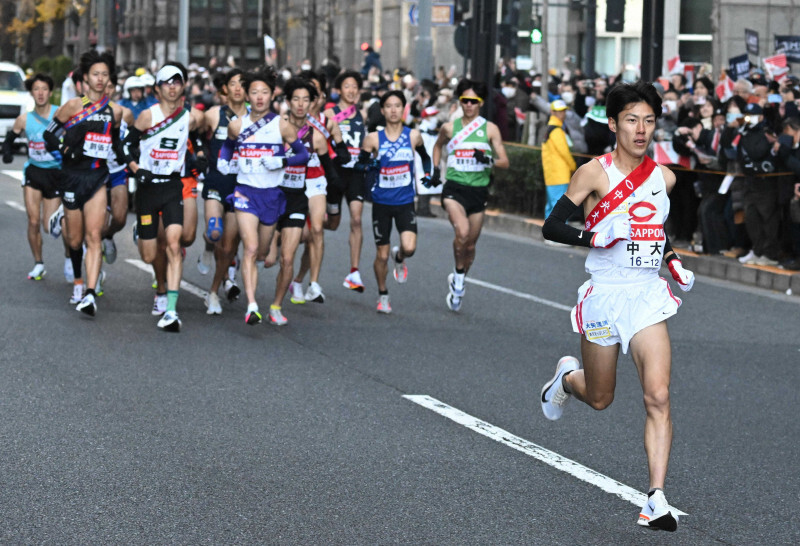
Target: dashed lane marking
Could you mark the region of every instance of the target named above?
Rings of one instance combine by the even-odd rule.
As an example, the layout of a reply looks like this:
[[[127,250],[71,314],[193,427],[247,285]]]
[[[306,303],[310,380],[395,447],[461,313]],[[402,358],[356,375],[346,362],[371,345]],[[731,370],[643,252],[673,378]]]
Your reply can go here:
[[[562,304],[521,292],[483,281],[467,277],[465,280],[466,282],[494,290],[506,294],[531,301],[557,309],[570,312],[572,310],[572,306],[567,306]]]

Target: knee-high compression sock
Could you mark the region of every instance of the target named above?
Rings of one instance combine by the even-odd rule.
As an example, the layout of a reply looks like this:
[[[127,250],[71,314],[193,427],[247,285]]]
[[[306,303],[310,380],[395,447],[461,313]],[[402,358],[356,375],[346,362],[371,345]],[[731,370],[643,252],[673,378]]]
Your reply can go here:
[[[73,268],[75,280],[82,278],[82,270],[83,250],[82,246],[76,249],[69,248],[69,255]]]
[[[175,311],[177,303],[179,292],[175,291],[167,290],[167,311]]]

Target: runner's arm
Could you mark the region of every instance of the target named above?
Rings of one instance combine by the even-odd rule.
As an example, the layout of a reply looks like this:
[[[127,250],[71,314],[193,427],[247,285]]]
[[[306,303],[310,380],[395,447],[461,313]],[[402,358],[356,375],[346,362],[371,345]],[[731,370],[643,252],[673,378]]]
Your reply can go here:
[[[420,157],[422,165],[424,176],[425,177],[429,178],[432,172],[432,161],[425,147],[421,134],[418,130],[415,129],[411,131],[411,142],[414,149]]]
[[[503,169],[507,169],[509,166],[509,162],[499,129],[494,123],[489,122],[487,125],[487,131],[490,144],[493,150],[494,160],[494,167]]]
[[[11,163],[13,160],[13,143],[21,134],[25,129],[27,114],[22,114],[17,117],[12,128],[7,133],[2,146],[3,163]]]
[[[452,122],[447,122],[442,127],[434,144],[432,158],[433,166],[438,168],[441,162],[442,154],[442,147],[451,139],[452,126]]]
[[[596,188],[596,181],[601,177],[605,179],[605,175],[599,162],[591,162],[584,165],[576,171],[571,180],[567,191],[555,205],[551,213],[545,220],[542,232],[545,239],[566,244],[577,246],[591,247],[594,232],[580,230],[566,223],[568,219]]]

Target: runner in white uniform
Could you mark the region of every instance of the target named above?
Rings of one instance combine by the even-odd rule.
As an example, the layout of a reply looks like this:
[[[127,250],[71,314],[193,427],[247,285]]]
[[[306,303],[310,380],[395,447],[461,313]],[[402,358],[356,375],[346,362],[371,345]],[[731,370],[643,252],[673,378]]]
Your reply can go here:
[[[573,176],[566,194],[558,201],[543,228],[544,238],[561,243],[591,247],[585,268],[593,277],[579,289],[579,301],[572,314],[574,329],[582,334],[581,345],[583,368],[577,358],[565,356],[558,363],[555,376],[542,387],[542,409],[547,419],[558,420],[571,394],[598,411],[607,408],[613,400],[616,383],[616,369],[620,346],[626,354],[629,347],[642,385],[646,415],[644,440],[650,479],[648,499],[639,516],[638,525],[674,532],[679,522],[663,493],[672,438],[669,391],[671,360],[670,340],[665,320],[676,313],[681,301],[673,295],[666,281],[657,275],[663,262],[667,261],[672,277],[685,292],[692,288],[695,275],[683,268],[679,258],[672,250],[663,228],[669,209],[668,194],[675,185],[675,176],[669,169],[657,165],[645,155],[654,133],[656,120],[661,112],[661,99],[652,84],[639,82],[615,87],[607,97],[609,128],[617,135],[617,150],[579,168]],[[583,231],[570,226],[565,221],[582,203],[587,221]]]

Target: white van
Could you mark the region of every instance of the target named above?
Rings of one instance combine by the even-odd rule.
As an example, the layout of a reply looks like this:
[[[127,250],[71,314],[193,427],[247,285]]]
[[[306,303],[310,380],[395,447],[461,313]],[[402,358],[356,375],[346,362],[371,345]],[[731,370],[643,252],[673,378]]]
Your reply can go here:
[[[15,119],[22,113],[34,109],[34,102],[32,97],[25,88],[25,74],[19,66],[6,62],[0,62],[0,139],[4,139],[6,134],[13,126]]]

